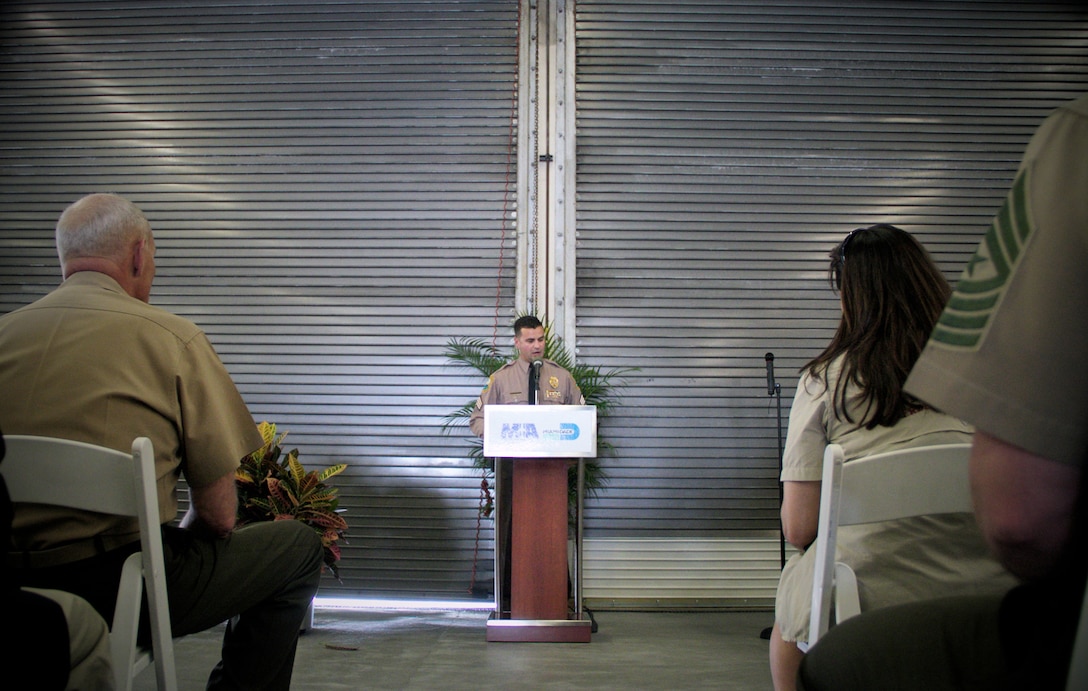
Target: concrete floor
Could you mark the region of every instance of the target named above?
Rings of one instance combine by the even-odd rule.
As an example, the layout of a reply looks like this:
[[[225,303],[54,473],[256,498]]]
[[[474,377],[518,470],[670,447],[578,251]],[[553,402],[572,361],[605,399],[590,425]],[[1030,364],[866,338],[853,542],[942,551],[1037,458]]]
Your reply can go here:
[[[768,691],[772,688],[767,661],[768,642],[759,635],[773,621],[771,612],[594,612],[599,629],[586,644],[486,642],[486,610],[417,611],[324,609],[317,607],[313,627],[300,636],[292,687],[293,691],[330,691],[342,689],[441,689],[451,691],[463,689],[713,689],[747,691]],[[175,641],[180,690],[203,689],[208,672],[218,660],[222,627]],[[154,670],[146,670],[137,681],[136,691],[149,691],[155,688]]]

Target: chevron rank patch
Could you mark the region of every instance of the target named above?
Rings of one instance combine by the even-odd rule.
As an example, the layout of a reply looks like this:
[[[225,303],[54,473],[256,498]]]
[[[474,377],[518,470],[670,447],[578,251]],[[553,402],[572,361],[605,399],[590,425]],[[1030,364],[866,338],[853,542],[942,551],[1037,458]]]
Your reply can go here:
[[[957,283],[954,291],[931,336],[932,341],[953,349],[976,350],[984,337],[993,314],[1000,302],[1014,269],[1033,230],[1027,192],[1029,172],[1026,168],[1017,178],[1010,190],[1001,209]]]

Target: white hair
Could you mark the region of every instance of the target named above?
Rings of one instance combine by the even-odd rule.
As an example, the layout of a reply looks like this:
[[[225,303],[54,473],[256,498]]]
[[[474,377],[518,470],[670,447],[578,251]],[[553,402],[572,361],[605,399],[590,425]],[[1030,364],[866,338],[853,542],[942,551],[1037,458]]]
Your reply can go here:
[[[86,196],[73,203],[61,214],[56,227],[56,244],[59,257],[62,264],[70,260],[85,257],[104,257],[115,258],[121,256],[131,241],[151,237],[150,225],[141,210],[124,198],[114,194],[99,193]]]

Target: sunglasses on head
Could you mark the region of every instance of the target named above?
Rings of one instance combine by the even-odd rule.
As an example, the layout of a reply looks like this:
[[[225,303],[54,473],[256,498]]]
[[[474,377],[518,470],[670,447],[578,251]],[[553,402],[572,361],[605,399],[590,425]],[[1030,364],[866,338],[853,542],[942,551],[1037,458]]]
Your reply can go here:
[[[861,231],[867,230],[867,228],[856,228],[848,233],[842,242],[839,247],[839,259],[840,263],[845,263],[846,253],[847,247],[855,235]]]

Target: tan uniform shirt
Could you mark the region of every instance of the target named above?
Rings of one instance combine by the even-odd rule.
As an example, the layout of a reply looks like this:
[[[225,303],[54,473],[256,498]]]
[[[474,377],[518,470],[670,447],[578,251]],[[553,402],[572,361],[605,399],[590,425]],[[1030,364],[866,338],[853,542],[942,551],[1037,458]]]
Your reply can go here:
[[[990,434],[1033,453],[1068,464],[1085,464],[1088,434],[1088,280],[1088,94],[1052,114],[1033,137],[1004,206],[957,283],[954,294],[905,386],[914,396],[964,418]]]
[[[97,272],[80,272],[70,277],[50,295],[0,318],[0,424],[3,434],[26,434],[61,437],[100,445],[128,452],[135,436],[148,436],[154,444],[161,521],[174,520],[178,509],[176,490],[179,473],[194,487],[205,486],[233,471],[245,455],[263,443],[244,401],[204,333],[192,322],[128,296],[112,278]],[[95,514],[23,506],[14,520],[14,540],[19,549],[38,550],[101,535],[107,549],[139,538],[135,521]]]
[[[919,398],[970,421],[982,431],[1033,454],[1082,469],[1088,461],[1088,215],[1088,94],[1053,112],[1034,134],[1002,209],[958,281],[953,294],[926,347],[906,383],[906,389]],[[1061,688],[1077,624],[1088,570],[1084,537],[1088,532],[1088,513],[1082,480],[1070,539],[1058,565],[1043,578],[1021,584],[1002,600],[998,624],[1002,650],[970,649],[956,642],[966,657],[1009,670],[1007,688]]]
[[[469,422],[471,431],[478,436],[483,436],[483,409],[488,404],[528,404],[528,393],[529,363],[521,357],[499,368],[490,378],[488,384],[479,397]],[[537,400],[537,404],[564,405],[584,405],[584,399],[580,390],[570,373],[553,361],[543,359],[541,368]]]

